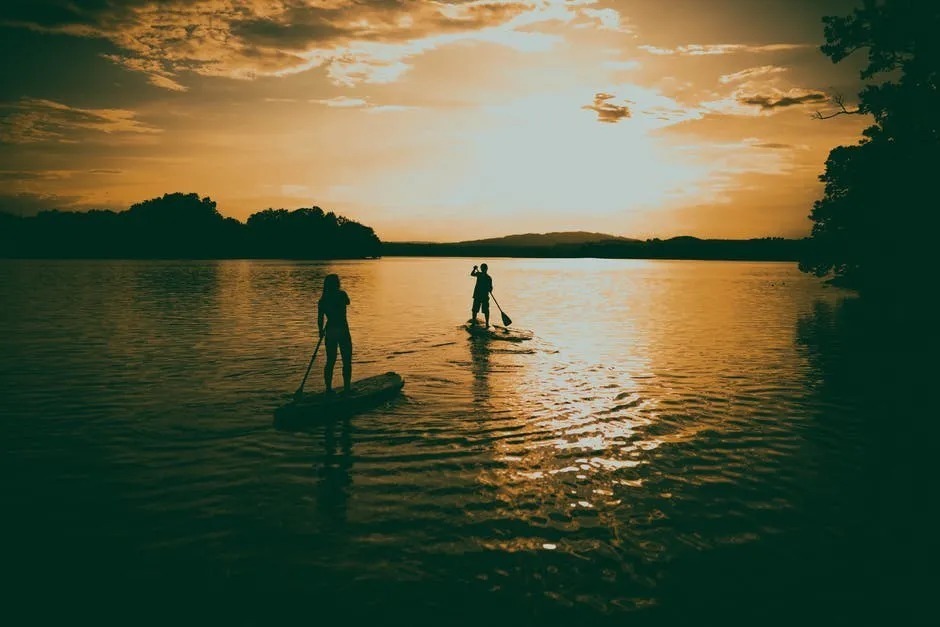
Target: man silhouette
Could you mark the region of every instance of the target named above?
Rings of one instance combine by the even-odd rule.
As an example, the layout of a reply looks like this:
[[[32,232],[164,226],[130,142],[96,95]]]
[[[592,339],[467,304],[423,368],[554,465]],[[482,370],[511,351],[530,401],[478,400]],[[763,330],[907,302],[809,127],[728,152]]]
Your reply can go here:
[[[489,295],[493,288],[492,278],[488,273],[488,267],[486,263],[482,263],[479,267],[474,265],[470,275],[476,278],[473,294],[472,314],[469,322],[473,324],[477,324],[477,314],[481,309],[484,315],[486,327],[490,327],[489,318]]]

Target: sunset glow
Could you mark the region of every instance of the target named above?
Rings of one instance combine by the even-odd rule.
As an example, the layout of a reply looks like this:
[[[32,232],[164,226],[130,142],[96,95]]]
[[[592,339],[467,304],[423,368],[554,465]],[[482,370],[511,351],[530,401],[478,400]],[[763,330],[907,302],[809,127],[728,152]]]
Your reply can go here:
[[[0,14],[3,54],[19,60],[4,68],[0,98],[0,209],[27,216],[41,209],[125,208],[132,203],[176,190],[212,196],[223,215],[242,219],[265,207],[321,206],[373,226],[382,240],[460,240],[526,232],[590,230],[634,237],[700,236],[705,237],[804,236],[810,229],[807,213],[821,189],[817,179],[830,148],[854,141],[868,121],[858,116],[814,121],[812,112],[831,108],[832,95],[856,93],[857,67],[848,62],[835,66],[819,52],[823,15],[848,12],[856,3],[843,0],[813,2],[721,0],[707,3],[684,0],[663,5],[652,0],[491,0],[424,2],[206,0],[69,3],[51,0],[7,4]]]

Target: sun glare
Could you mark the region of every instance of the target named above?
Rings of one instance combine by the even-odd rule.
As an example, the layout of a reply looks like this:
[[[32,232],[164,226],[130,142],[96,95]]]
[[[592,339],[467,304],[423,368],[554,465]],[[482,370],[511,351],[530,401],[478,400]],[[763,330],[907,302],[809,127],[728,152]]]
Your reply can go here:
[[[643,113],[618,125],[598,123],[595,113],[582,109],[592,94],[576,92],[535,96],[487,108],[488,128],[467,138],[470,152],[464,180],[449,195],[450,203],[459,206],[486,206],[508,211],[521,206],[545,212],[587,211],[598,215],[657,206],[670,201],[708,172],[704,166],[676,152],[670,152],[657,142],[654,133],[660,122]]]

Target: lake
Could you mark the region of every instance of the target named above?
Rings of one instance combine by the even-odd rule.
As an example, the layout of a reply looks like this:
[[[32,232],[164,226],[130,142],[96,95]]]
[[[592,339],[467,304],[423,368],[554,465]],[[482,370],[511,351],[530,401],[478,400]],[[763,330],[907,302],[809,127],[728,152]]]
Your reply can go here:
[[[540,625],[768,623],[866,617],[877,593],[870,478],[875,467],[868,394],[853,376],[863,366],[843,314],[857,299],[783,263],[557,259],[489,259],[496,299],[518,328],[531,330],[535,338],[522,344],[472,339],[461,326],[470,315],[472,259],[387,258],[363,261],[0,261],[0,438],[3,442],[4,560],[14,583],[6,593],[35,623],[78,618],[109,622],[266,624],[270,621]],[[316,341],[316,303],[325,274],[337,272],[350,297],[355,378],[396,370],[406,381],[402,398],[347,420],[293,432],[273,428],[272,414],[297,388]],[[305,388],[323,389],[321,352]]]

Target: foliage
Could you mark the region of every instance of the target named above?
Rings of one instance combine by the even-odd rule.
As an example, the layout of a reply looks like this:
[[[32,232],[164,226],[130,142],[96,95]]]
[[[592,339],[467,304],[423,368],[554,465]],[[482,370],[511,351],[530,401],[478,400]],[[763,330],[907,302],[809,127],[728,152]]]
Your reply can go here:
[[[344,257],[344,251],[351,250],[361,251],[361,256],[377,256],[379,252],[379,241],[372,229],[332,212],[325,213],[319,206],[288,211],[284,209],[269,209],[253,214],[248,220],[247,227],[252,234],[256,256],[268,257],[273,256],[303,257],[311,248],[318,251],[326,258]]]
[[[243,257],[288,258],[356,258],[379,255],[380,241],[371,228],[317,207],[289,211],[285,209],[268,209],[252,215],[245,224],[219,214],[215,201],[193,194],[172,193],[138,203],[123,212],[101,211],[75,212],[45,211],[30,219],[0,213],[0,257],[157,258],[220,258]]]
[[[814,222],[811,243],[800,265],[801,269],[821,276],[832,274],[843,283],[869,292],[897,291],[924,268],[936,217],[935,170],[940,158],[940,86],[938,82],[940,70],[940,3],[911,0],[867,0],[848,17],[824,17],[826,40],[821,50],[837,63],[858,50],[867,50],[869,64],[860,72],[863,80],[882,78],[882,82],[869,84],[860,92],[858,110],[842,112],[872,115],[874,123],[864,131],[862,140],[855,146],[833,148],[821,179],[825,184],[824,196],[815,203],[810,218]]]

